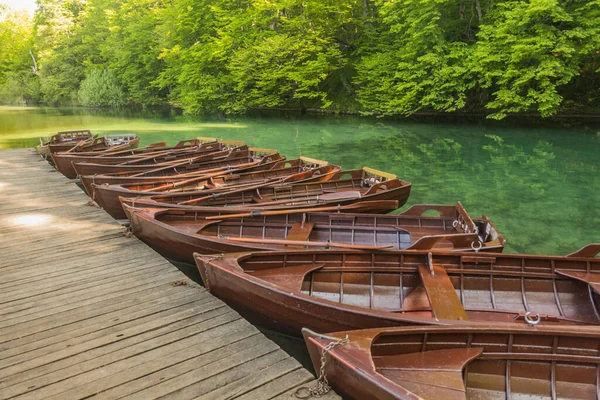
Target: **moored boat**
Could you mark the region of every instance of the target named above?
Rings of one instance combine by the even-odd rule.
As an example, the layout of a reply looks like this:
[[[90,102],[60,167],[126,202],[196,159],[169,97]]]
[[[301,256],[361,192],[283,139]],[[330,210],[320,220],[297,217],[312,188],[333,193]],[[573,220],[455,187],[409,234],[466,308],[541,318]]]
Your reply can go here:
[[[108,213],[115,219],[122,219],[126,217],[118,197],[147,197],[163,193],[182,193],[192,191],[210,195],[244,187],[257,187],[279,183],[284,184],[295,182],[316,182],[325,181],[335,173],[340,170],[339,166],[330,165],[326,162],[318,160],[303,158],[294,167],[278,168],[261,171],[247,171],[231,170],[226,173],[216,172],[212,174],[180,180],[176,178],[169,182],[163,182],[150,184],[146,183],[138,183],[126,185],[102,185],[92,184],[92,198]],[[284,160],[280,165],[286,165]]]
[[[205,164],[193,162],[179,162],[140,172],[123,171],[115,173],[84,175],[79,176],[82,185],[89,196],[94,197],[93,185],[134,185],[145,190],[169,184],[174,184],[186,180],[200,179],[232,173],[239,173],[252,171],[256,172],[291,167],[301,163],[300,159],[288,160],[275,150],[250,147],[246,158],[234,159],[222,166],[208,169]]]
[[[327,332],[413,324],[435,324],[470,320],[499,323],[521,323],[599,325],[600,258],[593,257],[600,251],[600,244],[591,244],[568,256],[550,256],[515,254],[400,251],[299,251],[244,253],[234,253],[217,256],[194,256],[204,283],[211,292],[252,319],[271,329],[298,335],[302,326],[320,332]]]
[[[344,246],[348,248],[365,249],[380,246],[384,249],[401,249],[469,251],[476,250],[501,252],[506,241],[485,215],[478,219],[472,219],[461,204],[451,205],[416,205],[400,214],[362,214],[339,211],[335,205],[327,210],[280,210],[227,214],[216,214],[211,208],[191,210],[147,208],[130,209],[128,213],[133,233],[164,256],[176,261],[193,263],[193,252],[204,254],[269,250],[323,249]],[[422,216],[431,210],[436,211],[440,216]]]
[[[171,207],[192,209],[197,206],[268,209],[282,209],[316,207],[321,207],[331,205],[345,205],[364,201],[395,200],[399,202],[399,206],[404,205],[410,195],[411,183],[399,179],[394,175],[365,167],[364,169],[338,171],[326,181],[280,185],[269,185],[258,188],[247,188],[225,192],[210,196],[206,196],[201,192],[172,193],[152,196],[147,199],[147,203],[158,207],[167,208]]]
[[[121,149],[118,151],[111,151],[95,152],[96,151],[69,153],[70,152],[54,153],[51,154],[53,162],[58,171],[70,179],[74,179],[78,176],[73,166],[74,163],[83,162],[92,162],[96,164],[116,164],[132,162],[140,162],[145,160],[160,159],[166,161],[181,158],[191,157],[197,153],[214,152],[222,149],[226,146],[217,141],[203,142],[197,139],[180,141],[175,147],[156,148],[154,147],[139,149]]]
[[[232,148],[225,148],[217,150],[169,153],[165,154],[151,155],[137,159],[118,163],[101,163],[89,162],[73,163],[73,167],[76,172],[77,176],[99,174],[124,172],[138,173],[179,164],[199,163],[204,164],[210,160],[243,158],[248,149],[246,145]]]
[[[59,132],[51,137],[47,140],[40,138],[40,144],[36,147],[36,151],[41,155],[46,158],[52,153],[50,152],[67,151],[81,141],[87,141],[93,139],[93,136],[90,130],[74,130],[72,131],[67,131]]]
[[[322,371],[328,382],[336,392],[349,399],[458,400],[463,399],[554,399],[559,398],[598,399],[598,372],[600,368],[600,329],[589,327],[568,327],[560,326],[532,327],[492,324],[479,324],[468,326],[420,326],[392,327],[321,334],[305,329],[303,333],[315,370]],[[306,396],[308,388],[302,388],[297,395]]]

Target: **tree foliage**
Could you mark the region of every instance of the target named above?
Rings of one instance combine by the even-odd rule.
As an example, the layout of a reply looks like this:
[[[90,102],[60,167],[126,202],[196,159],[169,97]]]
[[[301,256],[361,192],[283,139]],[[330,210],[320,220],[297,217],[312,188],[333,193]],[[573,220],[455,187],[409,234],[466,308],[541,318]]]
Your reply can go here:
[[[600,0],[168,0],[37,0],[39,7],[32,20],[0,6],[0,44],[4,52],[0,65],[0,86],[5,85],[10,98],[33,99],[53,104],[80,101],[85,87],[98,78],[98,71],[109,71],[111,82],[122,90],[117,103],[144,106],[171,104],[191,113],[241,113],[254,108],[286,107],[340,111],[359,111],[366,114],[407,115],[417,112],[485,111],[495,119],[514,113],[535,112],[545,116],[568,110],[596,110],[600,103]],[[39,74],[32,74],[29,49],[38,58]]]
[[[91,107],[117,107],[125,105],[125,95],[114,74],[109,69],[98,69],[96,70],[90,70],[81,84],[78,94],[81,104]]]

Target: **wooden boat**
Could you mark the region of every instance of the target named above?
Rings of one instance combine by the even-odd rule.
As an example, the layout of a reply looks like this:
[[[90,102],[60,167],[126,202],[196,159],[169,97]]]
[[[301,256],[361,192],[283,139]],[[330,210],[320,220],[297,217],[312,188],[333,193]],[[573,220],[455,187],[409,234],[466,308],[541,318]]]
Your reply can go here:
[[[478,324],[469,326],[421,326],[391,327],[333,333],[323,335],[304,329],[303,333],[315,370],[321,371],[323,356],[325,376],[335,391],[348,399],[458,400],[463,399],[600,399],[598,371],[600,370],[600,330],[594,327],[570,327],[562,326],[528,327],[492,324]],[[303,388],[297,395],[305,396],[307,391]]]
[[[568,256],[549,256],[514,254],[395,251],[299,251],[227,254],[220,256],[194,256],[204,282],[211,292],[259,323],[271,329],[297,335],[303,326],[321,333],[399,325],[453,323],[463,320],[503,323],[526,323],[537,320],[542,324],[599,324],[600,258],[593,258],[600,250],[600,244],[591,244]]]
[[[202,143],[199,139],[188,140],[180,141],[176,146],[157,149],[153,147],[149,148],[128,150],[124,149],[117,151],[96,152],[92,151],[88,152],[70,153],[64,152],[51,154],[53,162],[58,171],[70,179],[76,178],[77,174],[73,166],[74,163],[87,162],[92,162],[96,164],[117,164],[135,161],[146,160],[157,157],[165,161],[177,159],[177,157],[185,158],[190,157],[197,153],[199,154],[221,150],[226,146],[219,142],[215,141]]]
[[[45,158],[49,156],[51,152],[66,151],[70,149],[79,142],[93,139],[93,136],[90,130],[75,130],[69,131],[60,132],[50,137],[50,139],[46,141],[40,137],[40,144],[36,147],[36,151]]]
[[[224,173],[237,167],[242,168],[246,168],[252,166],[257,166],[264,157],[270,158],[271,160],[284,158],[276,154],[276,150],[272,150],[271,154],[258,154],[244,146],[211,153],[203,153],[195,157],[180,159],[173,161],[162,162],[155,164],[150,164],[145,162],[126,165],[103,165],[87,163],[74,164],[74,167],[80,176],[89,175],[94,175],[94,171],[98,171],[98,175],[105,175],[100,171],[107,171],[106,173],[118,174],[123,173],[129,176],[141,176],[146,173],[153,173],[158,171],[167,170],[185,171],[190,170],[207,174],[211,174],[220,172]]]
[[[225,158],[235,158],[235,152],[239,152],[239,157],[243,157],[242,152],[248,152],[248,146],[240,146],[233,148],[225,148],[218,150],[212,150],[196,152],[181,152],[153,155],[123,162],[116,164],[88,162],[73,163],[73,166],[78,176],[119,172],[124,171],[137,173],[158,168],[165,166],[170,166],[177,163],[183,164],[196,162],[203,163],[207,161]]]
[[[406,202],[410,194],[411,183],[399,179],[394,175],[365,167],[364,169],[339,171],[324,182],[272,185],[252,189],[248,188],[226,192],[218,195],[206,196],[201,192],[171,193],[148,197],[148,203],[158,207],[167,208],[171,207],[192,209],[197,206],[269,209],[284,209],[312,207],[320,207],[330,205],[345,205],[357,202],[384,200],[397,200],[400,207]]]
[[[234,160],[225,166],[207,169],[205,165],[197,163],[181,162],[171,164],[148,171],[138,172],[123,171],[115,173],[84,175],[79,176],[82,185],[89,196],[95,197],[92,185],[140,185],[149,188],[196,178],[202,178],[208,175],[215,176],[234,172],[265,171],[272,169],[292,167],[300,162],[299,159],[287,160],[275,150],[250,147],[248,151],[249,158],[245,159]]]
[[[320,212],[310,210],[277,210],[224,215],[216,215],[209,207],[208,211],[152,208],[139,208],[128,211],[132,232],[138,237],[164,256],[176,261],[194,263],[193,252],[204,254],[267,250],[325,249],[339,244],[356,247],[385,246],[385,249],[402,249],[471,251],[477,249],[501,252],[506,241],[485,215],[479,219],[472,219],[461,204],[451,205],[415,205],[399,215],[339,213],[336,206]],[[431,210],[437,211],[441,215],[436,217],[421,215]]]
[[[324,181],[340,170],[339,166],[330,165],[324,161],[304,158],[302,162],[296,167],[282,168],[263,171],[257,171],[241,172],[234,170],[224,174],[220,172],[203,176],[157,184],[138,183],[127,185],[92,185],[92,198],[108,213],[115,219],[122,219],[126,217],[118,197],[147,197],[162,193],[177,193],[189,191],[202,192],[206,195],[210,195],[244,187],[256,187],[278,183],[305,182],[317,182]]]

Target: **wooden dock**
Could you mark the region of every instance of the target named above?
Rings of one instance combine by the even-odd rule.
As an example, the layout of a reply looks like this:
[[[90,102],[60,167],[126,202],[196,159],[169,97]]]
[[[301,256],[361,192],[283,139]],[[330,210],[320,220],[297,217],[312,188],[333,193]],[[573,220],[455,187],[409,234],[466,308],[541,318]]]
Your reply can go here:
[[[135,237],[127,237],[123,228],[99,208],[88,205],[89,197],[29,149],[0,150],[0,398],[5,399],[153,398],[268,399],[292,399],[297,386],[314,385],[314,377],[296,361],[224,303],[190,280],[171,264]],[[332,393],[325,398],[339,398]]]

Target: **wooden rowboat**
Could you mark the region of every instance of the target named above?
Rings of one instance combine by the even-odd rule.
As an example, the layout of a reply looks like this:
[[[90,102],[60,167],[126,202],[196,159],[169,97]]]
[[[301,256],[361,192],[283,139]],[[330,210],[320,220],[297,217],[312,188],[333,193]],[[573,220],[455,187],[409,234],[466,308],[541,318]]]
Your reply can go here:
[[[471,251],[475,249],[501,252],[505,243],[504,237],[500,234],[486,216],[473,220],[459,202],[455,206],[433,205],[417,205],[397,215],[341,213],[334,207],[318,212],[307,210],[277,210],[251,213],[216,215],[210,208],[205,212],[178,209],[140,208],[130,210],[129,215],[132,232],[138,237],[164,256],[176,261],[194,263],[193,252],[204,254],[267,250],[323,249],[341,244],[355,247],[359,249],[374,246],[387,246],[391,249],[402,249]],[[436,210],[441,216],[434,217],[422,216],[425,211]]]
[[[176,178],[170,182],[149,185],[145,183],[139,183],[127,185],[92,185],[92,198],[108,213],[115,219],[122,219],[126,218],[118,197],[147,197],[162,193],[180,193],[188,191],[202,192],[206,195],[210,195],[244,187],[256,187],[278,183],[305,182],[317,182],[324,181],[340,170],[339,166],[330,165],[323,161],[304,158],[302,162],[294,167],[282,168],[260,171],[241,172],[234,170],[225,174],[221,172],[180,180]]]
[[[147,203],[158,207],[167,208],[171,207],[192,209],[197,206],[268,209],[282,209],[316,207],[321,207],[331,205],[345,205],[363,201],[396,200],[401,207],[407,200],[410,194],[411,183],[399,179],[394,175],[365,167],[364,169],[339,171],[324,182],[275,185],[264,186],[259,188],[234,190],[206,197],[202,192],[171,193],[148,197]]]
[[[141,172],[122,172],[102,174],[84,175],[79,176],[81,183],[88,195],[93,198],[95,193],[92,185],[135,185],[144,190],[168,184],[172,184],[186,180],[226,174],[254,171],[265,171],[297,166],[303,162],[299,159],[288,160],[274,150],[249,147],[248,152],[248,158],[236,159],[224,166],[207,169],[206,165],[198,163],[179,162]]]
[[[116,164],[132,162],[138,162],[155,158],[165,161],[178,159],[176,157],[190,157],[199,152],[199,154],[221,150],[226,146],[219,142],[215,141],[203,143],[196,139],[179,142],[176,146],[158,149],[154,147],[133,150],[121,149],[118,151],[94,152],[95,151],[72,153],[64,152],[51,154],[53,162],[58,171],[70,179],[75,179],[77,174],[73,166],[74,163],[83,162],[92,162],[96,164]]]
[[[136,173],[179,164],[193,163],[195,162],[204,163],[210,160],[214,160],[227,158],[232,159],[237,157],[242,159],[248,151],[248,147],[246,145],[232,148],[224,148],[216,150],[176,152],[171,152],[164,154],[151,155],[133,160],[130,160],[116,164],[88,162],[73,163],[73,167],[78,176],[111,173],[116,173],[124,171],[129,172]]]
[[[76,130],[72,131],[68,131],[60,132],[50,137],[50,139],[46,141],[40,137],[40,145],[36,146],[36,151],[45,158],[49,156],[51,152],[66,151],[70,149],[78,143],[78,142],[93,139],[93,136],[90,130]]]
[[[323,335],[304,329],[303,333],[315,370],[320,371],[323,365],[326,378],[337,393],[348,399],[458,400],[471,399],[600,399],[598,387],[600,364],[600,330],[594,327],[568,327],[562,326],[530,327],[504,326],[496,324],[481,324],[469,326],[412,326],[349,331]],[[297,394],[304,397],[307,391],[303,388]]]
[[[275,330],[297,335],[303,326],[319,332],[328,332],[400,325],[452,323],[463,320],[503,323],[527,323],[537,320],[542,324],[599,324],[600,258],[593,258],[600,249],[600,244],[592,244],[566,257],[515,254],[394,251],[368,251],[360,252],[338,251],[299,251],[227,254],[222,256],[196,256],[196,262],[205,284],[211,292],[259,323]]]

